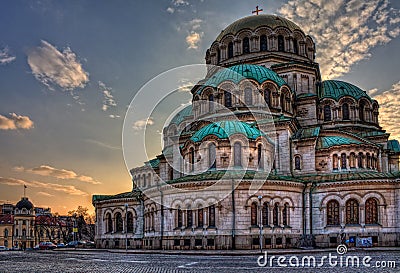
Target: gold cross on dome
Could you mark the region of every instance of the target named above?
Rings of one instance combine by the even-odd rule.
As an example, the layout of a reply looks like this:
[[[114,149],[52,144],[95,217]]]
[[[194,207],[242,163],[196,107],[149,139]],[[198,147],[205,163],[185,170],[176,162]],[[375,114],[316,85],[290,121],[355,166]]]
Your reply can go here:
[[[253,13],[252,14],[260,15],[259,14],[259,12],[263,11],[263,9],[259,9],[259,6],[256,6],[256,10],[251,12]]]

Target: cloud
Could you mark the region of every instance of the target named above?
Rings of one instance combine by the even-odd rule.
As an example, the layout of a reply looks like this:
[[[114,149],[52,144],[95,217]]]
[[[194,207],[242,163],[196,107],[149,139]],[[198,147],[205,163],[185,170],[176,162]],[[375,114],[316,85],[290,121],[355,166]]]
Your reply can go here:
[[[98,145],[98,146],[110,149],[117,150],[121,150],[121,147],[113,146],[106,143],[103,143],[103,142],[91,139],[85,139],[86,142],[92,143]]]
[[[68,194],[73,195],[87,196],[88,194],[78,189],[71,185],[63,185],[51,183],[45,183],[37,181],[28,181],[20,179],[0,177],[0,184],[12,186],[19,186],[26,185],[29,189],[30,187],[44,189],[55,191],[56,191]]]
[[[115,100],[112,94],[112,88],[106,86],[103,82],[99,81],[98,84],[103,95],[103,102],[102,109],[103,111],[107,111],[110,107],[116,107],[117,105]]]
[[[22,171],[39,175],[52,177],[60,179],[72,179],[92,184],[102,184],[91,177],[83,175],[79,175],[75,172],[71,170],[59,169],[46,165],[41,165],[41,166],[29,169],[25,169],[25,168],[20,166],[12,168],[16,171],[22,172]]]
[[[203,34],[202,32],[200,33],[193,31],[191,31],[186,37],[186,42],[188,45],[188,49],[198,49],[199,46],[198,45],[200,42]]]
[[[10,54],[9,49],[7,46],[1,49],[0,50],[0,65],[4,65],[13,62],[16,58],[16,57]]]
[[[49,193],[40,191],[41,192],[37,192],[38,195],[40,195],[48,197],[54,197],[54,195],[50,194]]]
[[[34,123],[28,116],[24,116],[18,115],[14,113],[10,113],[8,117],[1,115],[0,116],[0,130],[7,130],[26,129],[30,129],[34,128]]]
[[[195,83],[188,79],[183,78],[179,80],[178,91],[183,92],[188,92],[192,89],[195,84]]]
[[[173,0],[172,3],[174,6],[185,6],[189,5],[189,2],[184,0]]]
[[[121,117],[119,115],[115,115],[111,114],[108,116],[112,119],[117,119]]]
[[[400,139],[400,128],[398,122],[400,118],[400,81],[392,85],[391,89],[376,95],[373,95],[373,98],[379,102],[379,120],[380,124],[387,132],[391,133],[391,138]],[[371,94],[375,94],[377,93],[376,89],[374,89],[368,93]]]
[[[48,87],[53,90],[52,85],[56,85],[65,90],[72,90],[78,88],[84,88],[87,82],[89,82],[89,74],[84,70],[75,53],[68,47],[61,52],[57,48],[46,41],[42,40],[41,45],[31,50],[28,54],[28,63],[35,78]]]
[[[175,9],[171,7],[169,7],[165,10],[169,13],[172,14],[175,12]]]
[[[280,8],[279,13],[283,16],[299,24],[305,33],[310,35],[314,38],[317,45],[317,60],[320,64],[323,78],[336,78],[349,72],[352,66],[358,62],[371,56],[371,49],[378,45],[382,45],[387,43],[400,34],[397,24],[398,24],[399,11],[390,7],[388,0],[373,0],[369,1],[359,0],[291,0]]]
[[[150,126],[154,124],[154,122],[151,117],[150,118],[141,120],[135,121],[132,127],[133,129],[138,131],[143,129],[147,126]]]

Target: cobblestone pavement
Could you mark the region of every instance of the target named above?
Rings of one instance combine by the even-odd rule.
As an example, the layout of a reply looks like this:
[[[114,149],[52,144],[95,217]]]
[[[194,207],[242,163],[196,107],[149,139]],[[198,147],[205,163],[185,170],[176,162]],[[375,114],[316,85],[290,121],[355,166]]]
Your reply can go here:
[[[317,267],[308,266],[305,258],[306,267],[301,266],[302,260],[307,254],[284,254],[285,261],[280,261],[288,267],[278,267],[278,258],[281,254],[274,254],[272,266],[268,263],[273,254],[267,254],[268,264],[264,267],[259,267],[257,263],[258,255],[232,256],[227,255],[219,256],[214,256],[163,254],[136,254],[114,253],[102,251],[70,251],[8,251],[0,252],[0,272],[119,272],[146,272],[150,273],[163,272],[199,272],[203,273],[230,272],[302,272],[364,272],[400,272],[400,251],[385,251],[381,252],[367,251],[349,252],[341,257],[336,253],[330,253],[337,256],[337,267],[331,267],[329,262],[329,252],[313,253],[316,260]],[[360,267],[346,267],[346,258],[350,256],[359,256]],[[362,261],[367,255],[372,259],[366,263],[371,267],[363,266]],[[290,267],[289,261],[295,264],[298,258],[301,267]],[[322,268],[317,266],[324,255],[328,256],[324,261]],[[377,268],[377,261],[381,265],[387,268]],[[395,267],[389,264],[390,260],[395,262]],[[339,257],[343,259],[341,267]],[[353,263],[349,260],[349,265]]]

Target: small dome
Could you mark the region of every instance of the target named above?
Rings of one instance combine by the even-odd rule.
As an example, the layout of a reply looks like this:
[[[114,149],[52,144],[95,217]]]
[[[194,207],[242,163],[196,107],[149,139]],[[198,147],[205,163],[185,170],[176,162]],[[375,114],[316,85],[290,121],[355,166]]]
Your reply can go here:
[[[322,99],[326,98],[330,98],[336,101],[340,100],[342,97],[349,96],[357,100],[358,100],[363,97],[364,97],[371,101],[371,99],[365,91],[354,85],[343,81],[335,80],[327,80],[322,82],[322,89],[319,95],[319,98]]]
[[[204,85],[197,93],[201,93],[201,92],[206,86],[216,87],[220,84],[225,81],[230,81],[236,84],[245,79],[252,79],[256,81],[260,84],[267,80],[270,80],[277,84],[279,88],[287,83],[275,72],[263,66],[247,64],[241,64],[221,69],[208,79]]]
[[[291,21],[282,17],[274,15],[263,14],[261,15],[254,15],[242,18],[234,22],[225,28],[216,39],[217,41],[221,41],[224,36],[229,34],[236,35],[240,31],[246,29],[253,31],[258,28],[265,26],[274,29],[278,27],[285,27],[291,31],[298,30],[302,31],[298,25]]]
[[[201,142],[205,137],[210,135],[214,135],[220,139],[228,139],[232,135],[237,134],[241,134],[245,136],[249,139],[254,140],[261,136],[266,136],[261,131],[254,126],[248,124],[244,122],[238,121],[219,121],[214,123],[209,124],[203,127],[194,134],[190,139],[194,142]]]
[[[192,115],[192,105],[188,105],[188,106],[184,108],[175,115],[171,120],[169,124],[174,124],[178,125],[187,117],[191,115]]]
[[[17,208],[20,210],[24,208],[28,210],[31,210],[33,208],[33,204],[29,201],[27,197],[23,197],[16,205],[16,209]]]

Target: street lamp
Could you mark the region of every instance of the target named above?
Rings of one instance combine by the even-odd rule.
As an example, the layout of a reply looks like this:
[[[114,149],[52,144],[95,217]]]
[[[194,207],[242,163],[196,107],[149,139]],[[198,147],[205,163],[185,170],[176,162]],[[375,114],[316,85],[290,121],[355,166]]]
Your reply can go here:
[[[127,253],[128,247],[127,243],[128,241],[127,235],[128,233],[128,205],[129,204],[125,203],[125,249]]]
[[[259,228],[260,234],[259,232],[259,236],[260,252],[262,253],[263,246],[262,245],[262,227],[263,229],[262,222],[262,207],[261,203],[262,195],[260,195],[258,196],[259,202],[259,207],[260,215],[259,220],[260,218]]]

